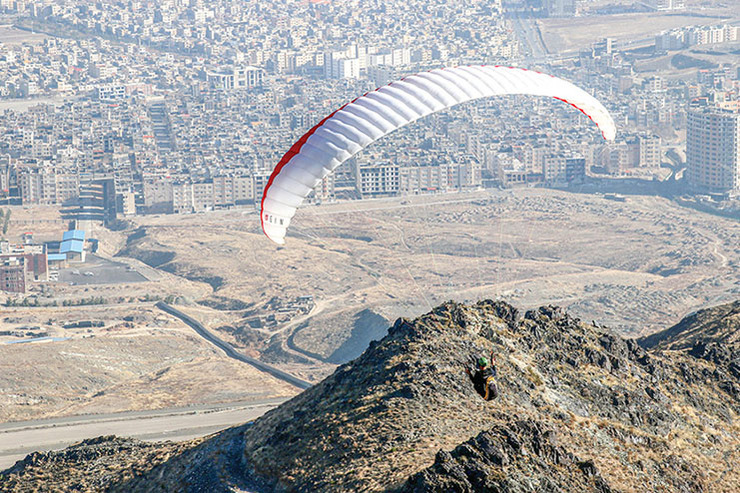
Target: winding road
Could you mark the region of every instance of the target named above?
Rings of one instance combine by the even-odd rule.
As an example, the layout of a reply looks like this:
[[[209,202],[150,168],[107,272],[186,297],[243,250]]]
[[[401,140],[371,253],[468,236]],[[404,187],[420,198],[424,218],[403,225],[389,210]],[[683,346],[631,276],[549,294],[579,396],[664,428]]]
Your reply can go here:
[[[0,423],[0,470],[10,467],[16,461],[35,451],[59,450],[87,438],[112,434],[150,441],[173,440],[185,440],[213,433],[225,428],[256,418],[289,398],[273,398],[222,404],[216,404],[148,411],[133,411],[107,414],[74,416],[18,422]],[[301,389],[308,389],[312,384],[253,358],[238,353],[233,347],[210,332],[196,320],[164,302],[158,302],[156,307],[180,319],[193,329],[202,337],[223,351],[229,357],[251,365],[261,371]]]
[[[223,351],[227,356],[237,360],[251,365],[260,370],[301,389],[308,389],[313,385],[312,383],[301,379],[256,359],[244,355],[235,350],[232,346],[209,331],[199,322],[188,315],[166,303],[162,302],[158,302],[156,306],[167,313],[178,318],[192,328],[202,337]]]

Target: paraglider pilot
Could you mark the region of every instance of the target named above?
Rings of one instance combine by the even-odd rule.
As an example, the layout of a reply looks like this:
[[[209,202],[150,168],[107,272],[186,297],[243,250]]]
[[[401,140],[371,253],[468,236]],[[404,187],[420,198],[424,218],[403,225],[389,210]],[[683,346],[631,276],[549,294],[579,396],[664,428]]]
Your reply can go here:
[[[475,361],[476,369],[474,370],[469,366],[465,364],[465,372],[469,377],[477,393],[487,401],[495,399],[498,395],[498,390],[495,382],[496,370],[494,363],[493,350],[491,352],[488,359],[483,356],[478,357]]]

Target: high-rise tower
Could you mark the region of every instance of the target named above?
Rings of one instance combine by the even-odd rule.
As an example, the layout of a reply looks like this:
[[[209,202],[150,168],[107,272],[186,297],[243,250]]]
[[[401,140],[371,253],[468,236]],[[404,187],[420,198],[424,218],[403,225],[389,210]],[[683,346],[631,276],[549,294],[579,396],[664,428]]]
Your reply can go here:
[[[688,113],[687,132],[687,176],[689,184],[696,190],[710,192],[740,192],[740,113],[736,110],[727,110],[716,107],[692,108]]]

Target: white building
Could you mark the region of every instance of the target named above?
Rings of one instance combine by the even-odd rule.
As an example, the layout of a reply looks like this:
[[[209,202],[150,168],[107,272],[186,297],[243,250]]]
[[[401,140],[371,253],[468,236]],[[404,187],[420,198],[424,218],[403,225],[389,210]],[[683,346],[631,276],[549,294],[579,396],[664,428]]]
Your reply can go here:
[[[18,182],[20,190],[22,203],[27,204],[57,205],[62,204],[68,200],[79,196],[80,190],[79,175],[72,173],[61,173],[50,167],[42,167],[40,168],[26,168],[19,171],[18,176]]]
[[[263,84],[264,76],[264,71],[258,67],[250,66],[242,66],[234,67],[230,66],[228,67],[222,67],[219,71],[209,72],[206,75],[207,82],[211,88],[221,90],[248,89],[259,87]]]
[[[356,189],[363,198],[382,196],[390,196],[397,195],[399,191],[399,165],[387,163],[385,164],[356,166]]]
[[[96,87],[96,95],[97,99],[102,100],[118,100],[122,99],[126,97],[126,88],[124,85],[112,84],[105,85],[101,85]]]
[[[168,208],[173,201],[173,186],[172,182],[169,178],[157,177],[145,177],[143,181],[143,186],[144,206],[147,208]]]
[[[340,79],[344,78],[349,79],[358,79],[360,76],[360,60],[357,58],[332,58],[332,77],[336,79]]]
[[[547,12],[548,17],[571,17],[575,16],[576,10],[576,4],[575,0],[545,0],[544,4]]]
[[[449,190],[451,184],[450,180],[449,165],[446,163],[438,165],[420,166],[406,166],[399,169],[399,191],[403,194],[413,194],[433,192],[445,192]]]
[[[646,0],[645,4],[657,10],[665,11],[666,10],[679,10],[685,8],[685,0]]]
[[[656,169],[660,168],[662,157],[661,137],[654,135],[642,135],[637,138],[638,156],[636,166],[641,168]]]

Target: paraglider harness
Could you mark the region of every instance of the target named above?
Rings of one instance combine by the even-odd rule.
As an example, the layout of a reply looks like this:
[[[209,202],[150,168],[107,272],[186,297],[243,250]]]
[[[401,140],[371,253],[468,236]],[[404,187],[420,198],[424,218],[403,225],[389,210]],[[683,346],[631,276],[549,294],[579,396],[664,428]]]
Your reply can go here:
[[[489,361],[482,357],[480,358],[470,357],[471,364],[464,364],[466,374],[468,375],[477,393],[487,401],[495,399],[498,395],[498,390],[495,381],[496,371],[494,364],[493,352],[491,352]],[[473,371],[470,367],[477,368]],[[486,364],[481,365],[481,361]]]

